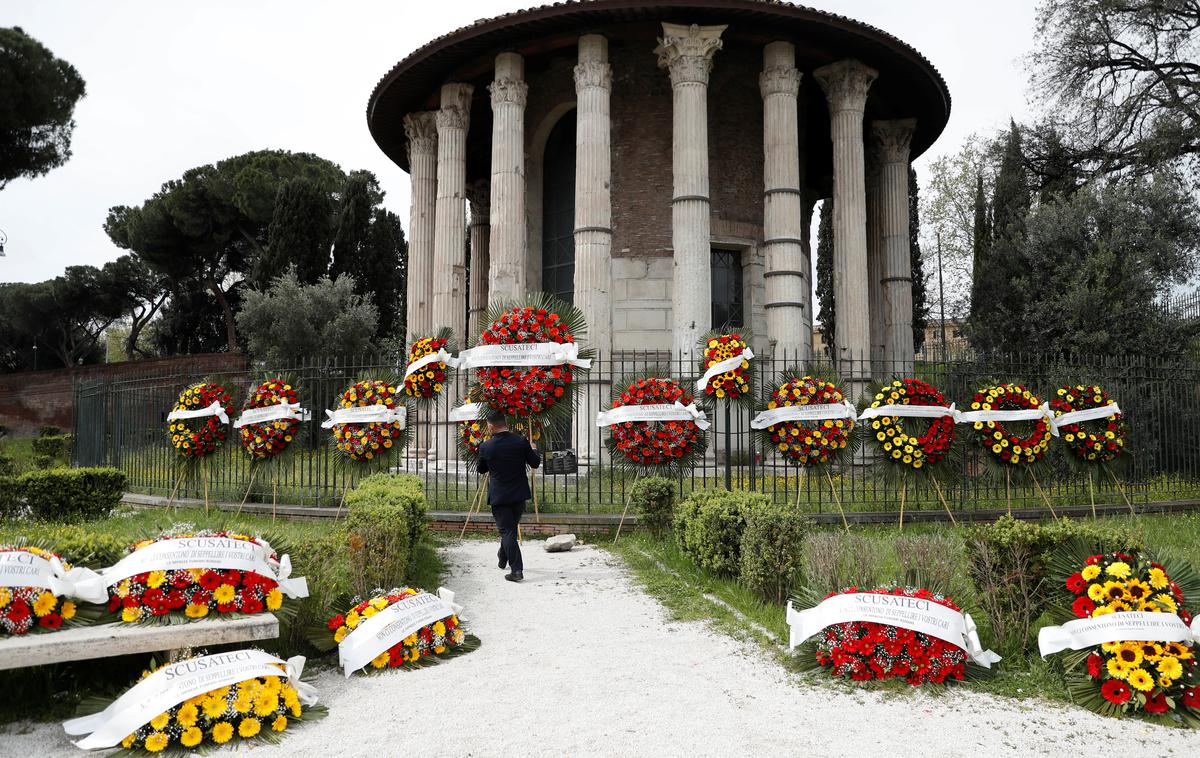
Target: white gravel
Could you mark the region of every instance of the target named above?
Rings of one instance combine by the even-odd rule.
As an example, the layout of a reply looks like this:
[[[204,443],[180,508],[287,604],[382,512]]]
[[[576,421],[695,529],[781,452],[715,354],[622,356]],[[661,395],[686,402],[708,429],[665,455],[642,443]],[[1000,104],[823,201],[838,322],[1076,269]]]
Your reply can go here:
[[[852,691],[798,680],[760,651],[695,623],[669,622],[662,606],[635,586],[618,558],[589,546],[552,556],[531,543],[526,550],[526,582],[520,586],[505,582],[495,564],[496,543],[469,541],[448,546],[449,587],[457,592],[467,627],[484,641],[480,651],[430,668],[345,679],[333,670],[321,674],[316,683],[331,714],[323,721],[295,730],[282,744],[237,751],[255,758],[278,756],[518,756],[605,755],[725,756],[760,752],[766,755],[874,755],[907,756],[1092,755],[1101,747],[1108,756],[1195,755],[1200,752],[1200,733],[1101,718],[1081,709],[1033,701],[1008,700],[957,688],[944,695]],[[24,724],[0,734],[0,756],[80,756],[57,726]]]

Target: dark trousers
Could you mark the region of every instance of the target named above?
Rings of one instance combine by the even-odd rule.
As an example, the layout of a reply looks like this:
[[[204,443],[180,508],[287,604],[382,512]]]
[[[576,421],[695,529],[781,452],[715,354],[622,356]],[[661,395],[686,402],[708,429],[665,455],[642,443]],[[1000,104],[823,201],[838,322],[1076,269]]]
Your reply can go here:
[[[523,573],[523,561],[518,539],[518,527],[525,508],[524,502],[514,504],[494,505],[491,508],[494,519],[501,538],[500,557],[507,560],[511,571],[518,573]]]

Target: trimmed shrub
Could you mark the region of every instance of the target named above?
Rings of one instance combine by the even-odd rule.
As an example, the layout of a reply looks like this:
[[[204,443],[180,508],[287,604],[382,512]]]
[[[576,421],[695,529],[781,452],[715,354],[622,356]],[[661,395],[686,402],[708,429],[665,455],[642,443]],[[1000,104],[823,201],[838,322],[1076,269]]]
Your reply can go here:
[[[62,429],[56,426],[48,425],[40,427],[39,432],[39,437],[43,438],[46,437],[50,437],[62,435]]]
[[[740,491],[704,490],[693,493],[677,507],[674,525],[676,540],[684,553],[700,567],[721,575],[735,576],[740,568],[741,537],[745,527],[745,515],[748,508],[765,506],[768,500],[764,495]]]
[[[426,502],[420,479],[412,475],[377,474],[363,480],[346,498],[348,510],[347,526],[351,574],[354,593],[365,594],[378,587],[392,587],[404,580],[410,569],[419,542],[426,528]]]
[[[95,529],[92,525],[84,526],[73,524],[28,524],[21,527],[19,535],[31,543],[54,551],[71,564],[97,569],[111,566],[125,556],[128,540],[106,531]]]
[[[42,469],[50,468],[65,458],[65,454],[69,449],[71,436],[59,434],[39,437],[31,440],[31,446],[34,456],[35,465]]]
[[[800,568],[803,540],[813,526],[813,522],[788,505],[769,502],[754,504],[745,510],[745,528],[741,539],[739,582],[769,601],[780,603],[786,599]]]
[[[78,468],[29,471],[16,479],[16,490],[36,519],[66,522],[96,519],[106,516],[119,504],[125,489],[126,476],[122,471],[112,468]]]
[[[1007,655],[1032,649],[1034,625],[1045,611],[1052,588],[1048,581],[1048,564],[1054,552],[1066,543],[1081,540],[1103,551],[1144,548],[1144,541],[1132,531],[1108,523],[1097,524],[1066,519],[1046,524],[1023,522],[1005,516],[993,524],[969,529],[966,538],[968,572],[975,586],[979,603],[990,623],[992,634],[998,648]]]
[[[647,529],[654,535],[659,536],[670,530],[674,518],[676,491],[676,484],[672,480],[662,477],[648,477],[639,479],[632,487],[629,494],[629,506],[639,515],[639,524]]]

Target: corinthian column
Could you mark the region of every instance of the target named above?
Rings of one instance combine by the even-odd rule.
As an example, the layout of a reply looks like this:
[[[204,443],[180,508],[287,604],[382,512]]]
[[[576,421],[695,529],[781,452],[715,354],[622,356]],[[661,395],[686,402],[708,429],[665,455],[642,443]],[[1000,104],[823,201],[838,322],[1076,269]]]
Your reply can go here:
[[[884,318],[882,300],[883,254],[883,240],[880,227],[881,203],[879,158],[875,149],[867,150],[865,179],[866,195],[867,284],[870,331],[870,350],[871,372],[874,378],[880,379],[894,371],[893,367],[884,365]]]
[[[612,84],[611,69],[607,61],[608,41],[601,35],[585,35],[579,39],[579,61],[574,70],[577,99],[577,112],[574,242],[575,248],[574,301],[584,315],[588,329],[586,342],[608,356],[612,351],[611,254],[612,237],[611,222],[611,134],[610,99]]]
[[[673,298],[673,353],[690,360],[700,338],[711,326],[711,244],[707,112],[707,88],[713,55],[723,46],[720,37],[726,26],[691,26],[663,23],[663,35],[656,50],[660,67],[669,69],[673,93],[673,166],[672,241],[674,254]]]
[[[437,132],[434,112],[418,112],[406,115],[403,121],[408,143],[411,188],[407,285],[407,331],[409,336],[430,331],[432,323],[431,303],[437,174]]]
[[[912,327],[912,276],[909,231],[909,154],[911,138],[916,124],[915,119],[873,122],[873,132],[878,145],[881,165],[880,182],[882,200],[880,225],[883,242],[883,302],[885,359],[895,366],[895,371],[908,375],[912,374],[915,360]]]
[[[489,274],[490,264],[489,187],[486,180],[481,180],[472,184],[469,194],[470,201],[470,245],[471,255],[469,277],[469,291],[468,338],[479,335],[489,296]]]
[[[792,43],[778,41],[764,47],[764,67],[759,79],[764,111],[764,243],[766,247],[765,302],[768,337],[774,344],[774,355],[807,362],[810,356],[811,336],[810,274],[803,248],[803,227],[802,188],[797,101],[801,75],[795,66],[795,51]]]
[[[866,207],[864,161],[863,118],[868,89],[878,75],[876,71],[855,60],[844,60],[816,69],[814,76],[826,94],[831,120],[831,136],[833,148],[834,246],[834,294],[836,302],[836,354],[842,376],[850,382],[849,388],[854,401],[864,392],[869,381],[870,336],[867,277]]]
[[[450,326],[459,344],[465,343],[466,321],[464,241],[465,231],[465,145],[473,86],[452,82],[441,88],[441,107],[437,114],[438,145],[436,219],[434,246],[433,295],[433,319],[435,328]]]
[[[513,300],[527,295],[526,272],[527,268],[526,191],[524,143],[524,115],[528,89],[523,79],[523,57],[511,52],[498,54],[495,64],[495,79],[489,86],[493,115],[491,174],[491,258],[489,299],[493,302]]]

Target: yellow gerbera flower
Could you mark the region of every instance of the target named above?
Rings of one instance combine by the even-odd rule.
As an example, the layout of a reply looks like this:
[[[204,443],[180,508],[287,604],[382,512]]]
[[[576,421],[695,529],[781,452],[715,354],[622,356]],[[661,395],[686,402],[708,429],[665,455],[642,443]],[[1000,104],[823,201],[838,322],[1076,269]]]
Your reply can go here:
[[[36,616],[41,617],[48,615],[54,608],[58,600],[53,593],[46,591],[40,594],[34,603],[33,610]]]
[[[227,584],[221,584],[213,593],[213,599],[219,604],[228,604],[233,600],[236,594],[235,588],[231,585]]]
[[[1169,581],[1164,571],[1158,568],[1151,568],[1148,573],[1150,586],[1157,590],[1165,589],[1169,585]]]
[[[1104,571],[1109,575],[1120,579],[1124,579],[1130,577],[1131,569],[1128,563],[1120,561],[1110,564]]]
[[[1172,657],[1166,657],[1157,662],[1157,669],[1160,676],[1178,680],[1182,675],[1183,671],[1182,666],[1178,660]]]
[[[207,605],[199,605],[201,604],[189,603],[185,609],[185,615],[189,618],[202,618],[206,616],[209,610]]]
[[[1106,666],[1109,676],[1115,679],[1122,680],[1126,678],[1130,670],[1121,664],[1120,660],[1115,658],[1110,658],[1107,662]]]
[[[198,728],[193,726],[185,729],[180,736],[180,743],[186,747],[194,747],[200,744],[203,739],[203,732]]]
[[[216,719],[223,715],[226,711],[228,706],[226,700],[218,697],[210,696],[205,699],[202,704],[202,709],[205,716],[210,719]]]
[[[274,589],[266,594],[266,607],[271,611],[277,610],[281,607],[283,600],[283,595],[281,591],[277,589]]]
[[[1147,692],[1154,688],[1155,684],[1154,678],[1144,670],[1140,668],[1135,668],[1129,674],[1127,680],[1131,687],[1143,692]]]
[[[1106,598],[1105,593],[1104,586],[1099,583],[1094,583],[1089,586],[1087,592],[1089,598],[1093,601],[1099,603],[1104,602]]]
[[[198,710],[197,705],[189,701],[184,703],[176,714],[176,720],[179,725],[186,727],[191,727],[195,725],[198,717]]]
[[[160,731],[166,727],[170,722],[170,713],[164,712],[153,718],[149,723],[152,728]]]
[[[127,607],[122,610],[122,621],[129,623],[137,621],[141,615],[141,610],[137,607]]]
[[[70,620],[75,617],[77,610],[77,606],[72,601],[64,601],[60,608],[60,613],[64,620]]]
[[[1092,618],[1096,618],[1113,613],[1115,610],[1111,606],[1099,605],[1092,613]]]
[[[234,731],[232,724],[228,722],[222,721],[212,727],[211,734],[213,741],[219,744],[223,744],[227,742],[232,738]]]
[[[1087,581],[1091,581],[1100,575],[1100,568],[1095,565],[1087,565],[1080,572],[1082,577]]]
[[[151,571],[147,576],[146,585],[152,588],[159,588],[166,581],[167,575],[165,571],[158,570],[156,571]]]
[[[272,730],[276,732],[281,732],[285,730],[288,722],[287,717],[283,715],[279,715],[274,720],[271,725]]]
[[[390,660],[390,656],[388,652],[384,651],[374,658],[371,662],[372,666],[377,669],[381,669],[387,666]]]
[[[167,735],[159,730],[146,737],[143,745],[148,752],[160,752],[166,748],[169,743],[169,739]]]
[[[238,734],[244,738],[249,738],[258,734],[261,730],[261,723],[258,718],[250,717],[246,717],[240,723],[238,729]]]

